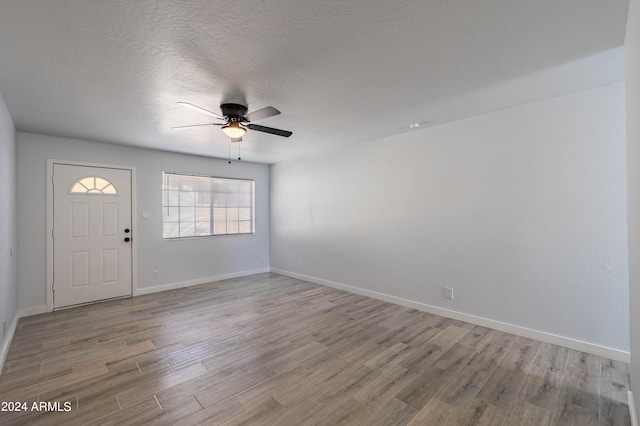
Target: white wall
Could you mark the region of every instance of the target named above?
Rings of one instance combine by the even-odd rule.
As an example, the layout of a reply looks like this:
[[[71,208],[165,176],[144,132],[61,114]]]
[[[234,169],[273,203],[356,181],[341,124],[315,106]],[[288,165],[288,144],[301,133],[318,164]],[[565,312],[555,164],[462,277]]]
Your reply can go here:
[[[11,331],[15,324],[18,305],[18,292],[17,257],[18,239],[17,234],[18,222],[17,218],[16,159],[16,133],[14,125],[4,100],[0,94],[0,371],[2,366],[11,335]],[[3,336],[3,322],[5,326],[6,332]]]
[[[36,312],[46,304],[46,160],[53,159],[131,166],[136,167],[137,217],[137,274],[139,292],[146,292],[220,277],[267,271],[269,264],[269,166],[242,162],[228,163],[222,160],[107,144],[19,132],[18,137],[18,202],[20,246],[19,259],[20,307]],[[171,171],[227,177],[255,179],[256,185],[256,231],[255,235],[223,236],[163,242],[162,235],[162,171]],[[151,220],[140,220],[141,211],[150,211]],[[154,269],[160,272],[160,279],[153,279]]]
[[[271,270],[294,274],[331,285],[347,285],[366,294],[390,295],[438,312],[440,308],[523,328],[558,336],[585,343],[593,351],[613,349],[622,360],[629,349],[628,275],[627,258],[624,83],[618,83],[355,146],[326,155],[271,166]],[[455,301],[443,300],[443,285],[455,288]]]
[[[633,392],[635,401],[635,408],[640,407],[640,0],[631,0],[628,18],[625,45],[627,127],[628,153],[627,159],[628,175],[629,232],[630,296],[631,328],[631,388]]]

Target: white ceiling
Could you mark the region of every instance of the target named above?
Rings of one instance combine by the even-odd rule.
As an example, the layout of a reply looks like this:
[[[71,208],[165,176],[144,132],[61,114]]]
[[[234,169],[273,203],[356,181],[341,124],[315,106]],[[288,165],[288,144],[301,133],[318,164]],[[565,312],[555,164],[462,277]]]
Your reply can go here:
[[[286,138],[250,131],[241,144],[243,160],[271,163],[403,132],[411,122],[442,123],[536,99],[622,79],[622,58],[619,47],[623,45],[628,0],[408,0],[397,2],[378,0],[230,0],[0,0],[0,89],[18,130],[218,157],[228,156],[229,140],[215,127],[171,131],[173,126],[210,122],[209,117],[176,105],[182,100],[216,111],[224,101],[247,102],[250,111],[272,104],[283,114],[257,123],[293,131],[293,137]]]

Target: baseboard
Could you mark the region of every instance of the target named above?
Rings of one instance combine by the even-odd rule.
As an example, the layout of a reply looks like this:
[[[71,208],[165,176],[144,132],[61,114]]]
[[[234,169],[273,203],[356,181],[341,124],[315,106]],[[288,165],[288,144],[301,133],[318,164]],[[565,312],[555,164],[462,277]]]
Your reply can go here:
[[[232,273],[186,281],[150,287],[139,288],[133,290],[133,296],[148,294],[197,285],[229,279],[269,272],[271,270],[267,267],[242,271]],[[41,305],[27,308],[23,308],[18,311],[17,318],[31,316],[49,312],[46,305]]]
[[[628,391],[628,404],[630,415],[631,422],[631,426],[639,426],[638,424],[636,408],[635,409],[635,404],[632,391]]]
[[[16,330],[19,317],[17,313],[10,325],[7,333],[2,343],[2,347],[0,349],[0,374],[1,374],[12,340]]]
[[[267,267],[242,271],[226,274],[179,282],[150,287],[146,287],[134,289],[134,296],[154,293],[187,287],[204,284],[229,279],[269,272],[271,270]]]
[[[270,268],[271,272],[334,288],[404,306],[454,319],[463,321],[533,339],[583,352],[605,357],[621,362],[630,363],[630,353],[616,349],[536,330],[464,313],[401,298],[387,294],[335,282],[276,268]]]
[[[41,306],[37,306],[26,308],[20,308],[17,314],[18,318],[21,318],[30,316],[37,315],[49,312],[46,305],[39,305]]]

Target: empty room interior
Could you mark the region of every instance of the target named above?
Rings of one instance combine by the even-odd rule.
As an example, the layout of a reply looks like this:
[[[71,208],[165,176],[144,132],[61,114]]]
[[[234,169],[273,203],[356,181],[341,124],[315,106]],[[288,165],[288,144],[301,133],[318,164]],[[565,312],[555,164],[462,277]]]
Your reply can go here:
[[[0,424],[335,425],[636,425],[640,396],[640,0],[427,1],[171,1],[1,0],[0,11]]]

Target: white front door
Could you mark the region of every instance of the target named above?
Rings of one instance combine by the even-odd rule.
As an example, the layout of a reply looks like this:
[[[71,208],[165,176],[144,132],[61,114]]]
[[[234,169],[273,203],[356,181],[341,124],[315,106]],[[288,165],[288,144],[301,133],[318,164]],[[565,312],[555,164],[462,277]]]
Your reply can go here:
[[[58,308],[106,299],[131,295],[132,291],[131,194],[131,170],[101,167],[93,167],[59,164],[54,164],[53,195],[54,299],[54,307]]]

